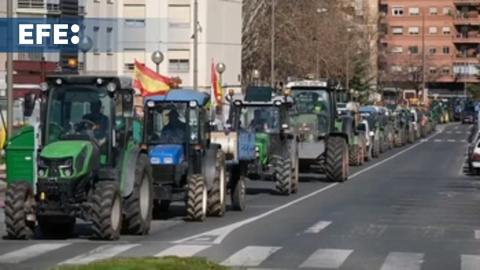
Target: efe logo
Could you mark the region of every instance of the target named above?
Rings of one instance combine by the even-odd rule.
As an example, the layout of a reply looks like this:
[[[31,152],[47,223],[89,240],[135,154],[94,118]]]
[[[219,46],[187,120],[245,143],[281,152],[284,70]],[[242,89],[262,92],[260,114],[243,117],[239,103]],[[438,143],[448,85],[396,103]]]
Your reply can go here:
[[[53,24],[53,30],[51,24],[19,24],[19,44],[24,45],[43,45],[43,37],[52,37],[52,29],[53,31],[53,44],[58,45],[68,45],[70,40],[61,37],[67,37],[69,26],[68,24]],[[80,28],[77,24],[73,24],[70,28],[71,32],[75,33],[79,32]],[[78,36],[76,35],[70,38],[71,44],[78,44],[80,40]],[[33,38],[34,29],[36,34],[36,39]]]

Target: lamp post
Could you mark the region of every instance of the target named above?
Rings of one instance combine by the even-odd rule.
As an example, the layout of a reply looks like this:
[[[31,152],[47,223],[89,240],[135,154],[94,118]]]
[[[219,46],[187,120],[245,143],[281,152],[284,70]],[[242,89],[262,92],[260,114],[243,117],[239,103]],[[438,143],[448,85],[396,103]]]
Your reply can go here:
[[[257,86],[258,80],[260,78],[260,74],[259,70],[255,69],[252,72],[252,76],[255,82],[255,86]]]
[[[83,63],[83,73],[86,74],[87,70],[87,57],[86,53],[93,47],[93,41],[87,36],[83,36],[81,39],[79,44],[78,47],[83,53],[84,62]]]
[[[348,35],[347,33],[348,38],[346,54],[346,88],[348,92],[349,87],[350,71],[349,73],[350,65],[350,36],[351,28],[347,28]]]
[[[9,18],[10,23],[8,24],[7,33],[7,45],[9,50],[7,54],[7,64],[6,68],[7,74],[7,90],[6,94],[7,98],[7,125],[6,129],[8,138],[12,135],[13,127],[13,119],[14,119],[13,115],[14,111],[13,107],[14,103],[13,98],[13,50],[12,52],[13,44],[13,27],[14,27],[12,22],[13,18],[13,1],[7,1],[7,18]],[[3,117],[3,112],[1,112],[1,113]]]
[[[198,11],[198,0],[194,0],[194,12],[193,16],[194,32],[193,56],[193,87],[196,91],[198,88],[198,34],[199,30]]]
[[[315,51],[316,51],[316,67],[317,79],[320,79],[320,59],[318,47],[317,47]],[[318,8],[317,10],[317,14],[320,15],[327,12],[328,10],[324,8]],[[323,58],[322,60],[326,65],[326,60],[325,62]],[[321,39],[317,38],[317,42],[319,42],[319,40]],[[326,69],[327,73],[328,73],[328,68],[327,71]],[[328,78],[328,75],[327,76]]]
[[[162,52],[158,50],[156,51],[154,51],[151,56],[151,60],[156,64],[156,72],[159,73],[159,66],[164,60],[164,56]]]
[[[271,87],[275,87],[275,26],[275,12],[276,0],[271,0],[272,5],[271,24]]]

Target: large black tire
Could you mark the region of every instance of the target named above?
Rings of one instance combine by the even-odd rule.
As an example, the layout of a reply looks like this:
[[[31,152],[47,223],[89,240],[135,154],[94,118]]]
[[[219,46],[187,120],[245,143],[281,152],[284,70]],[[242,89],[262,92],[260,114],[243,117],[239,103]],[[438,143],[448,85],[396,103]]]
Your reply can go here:
[[[283,157],[279,155],[273,155],[273,159],[275,163],[274,165],[275,171],[275,186],[276,190],[279,194],[286,195],[290,195],[291,191],[292,181],[292,162],[289,156],[287,157]]]
[[[216,157],[216,169],[215,178],[211,189],[208,195],[208,208],[207,213],[209,216],[213,216],[220,217],[224,215],[226,211],[226,202],[225,204],[226,190],[227,178],[225,162],[225,156],[222,150],[218,150]]]
[[[381,136],[379,139],[379,153],[382,154],[387,150],[387,141],[384,136]]]
[[[349,165],[354,166],[360,166],[361,164],[360,157],[360,153],[361,149],[359,145],[352,145],[350,146],[349,155]]]
[[[380,151],[380,147],[379,140],[377,139],[373,139],[372,146],[372,157],[377,158],[381,155],[379,155]]]
[[[348,180],[348,170],[349,154],[348,147],[346,142],[343,138],[339,137],[330,137],[326,142],[326,148],[325,171],[327,180],[337,182],[344,182]]]
[[[299,179],[299,163],[298,152],[296,156],[297,157],[292,157],[295,159],[291,162],[295,165],[292,166],[292,174],[291,189],[291,193],[294,194],[298,193]]]
[[[203,175],[198,174],[194,174],[189,177],[188,184],[188,189],[186,206],[187,210],[187,220],[192,221],[201,221],[205,220],[207,214],[208,198],[208,193],[205,178]]]
[[[5,220],[7,235],[9,239],[19,239],[26,240],[32,238],[34,235],[35,222],[27,220],[27,214],[33,210],[34,198],[32,187],[28,182],[20,182],[10,183],[6,191],[5,204]]]
[[[122,227],[125,234],[140,235],[145,235],[149,233],[151,226],[153,207],[153,181],[152,170],[150,166],[148,157],[144,154],[140,154],[137,160],[135,171],[134,188],[132,194],[125,198],[123,206],[125,210],[124,223]]]
[[[114,181],[101,181],[95,184],[94,189],[90,197],[91,209],[91,217],[93,234],[93,238],[104,240],[115,240],[119,239],[121,231],[123,216],[122,217],[123,210],[122,199],[118,182]]]
[[[231,180],[230,194],[231,196],[231,202],[233,210],[238,211],[242,211],[245,209],[246,199],[246,195],[245,176],[241,175],[240,171],[232,171]]]

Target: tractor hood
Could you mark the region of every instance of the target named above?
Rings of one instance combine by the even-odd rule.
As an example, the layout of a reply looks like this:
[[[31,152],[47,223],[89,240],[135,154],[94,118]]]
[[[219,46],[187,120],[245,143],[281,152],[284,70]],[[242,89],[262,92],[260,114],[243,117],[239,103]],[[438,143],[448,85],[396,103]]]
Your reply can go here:
[[[314,114],[300,114],[294,118],[295,124],[295,130],[299,137],[302,142],[316,142],[318,141],[317,136],[319,133],[318,119],[318,115]]]
[[[77,157],[86,147],[90,146],[90,142],[86,141],[75,141],[70,140],[68,141],[57,141],[49,144],[44,147],[40,154],[41,157],[49,159],[53,158],[57,159],[60,158],[73,157]]]
[[[184,159],[184,145],[158,145],[151,148],[149,152],[150,163],[153,165],[176,165],[182,163]]]

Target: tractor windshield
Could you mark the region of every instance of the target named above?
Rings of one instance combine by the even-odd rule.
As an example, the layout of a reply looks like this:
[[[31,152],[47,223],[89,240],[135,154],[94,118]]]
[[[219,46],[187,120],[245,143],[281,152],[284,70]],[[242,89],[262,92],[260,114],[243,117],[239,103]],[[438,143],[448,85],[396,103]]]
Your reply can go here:
[[[112,117],[112,100],[109,96],[106,89],[92,86],[82,85],[66,85],[53,87],[50,91],[47,109],[46,108],[45,139],[46,143],[53,142],[59,140],[65,136],[84,136],[88,139],[95,139],[101,147],[105,142],[109,141],[110,133],[110,125]]]
[[[186,122],[189,121],[190,135],[190,143],[195,143],[198,139],[198,115],[195,109],[189,108],[187,103],[157,102],[155,107],[149,108],[146,115],[146,142],[149,144],[182,144],[186,143],[187,135],[186,137],[187,127]],[[189,114],[187,120],[187,113]]]
[[[245,106],[247,107],[242,107],[241,112],[239,124],[241,129],[245,129],[250,131],[263,132],[279,132],[279,124],[277,119],[280,119],[279,113],[279,109],[274,106]]]
[[[292,88],[292,93],[295,103],[291,116],[292,124],[296,127],[297,131],[302,131],[299,129],[307,129],[310,131],[316,131],[322,134],[328,132],[331,120],[330,115],[331,105],[329,99],[329,95],[326,90],[298,89]]]

